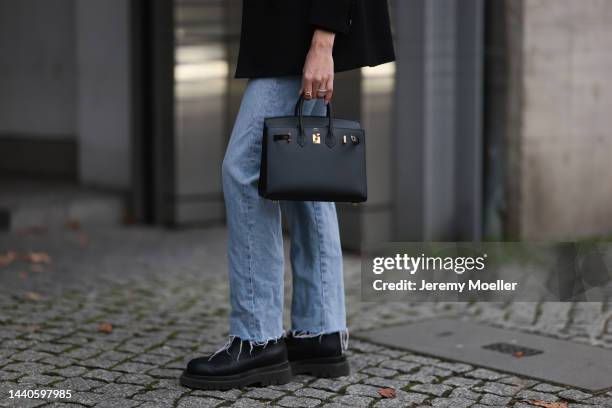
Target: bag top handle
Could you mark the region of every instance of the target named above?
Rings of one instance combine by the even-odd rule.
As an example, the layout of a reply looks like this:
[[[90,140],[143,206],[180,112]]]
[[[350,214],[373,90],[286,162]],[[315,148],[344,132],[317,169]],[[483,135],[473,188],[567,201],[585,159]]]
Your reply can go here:
[[[303,106],[305,99],[301,94],[295,106],[294,113],[298,118],[298,121],[300,133],[298,136],[298,144],[303,147],[305,144],[305,132],[303,122]],[[326,106],[327,108],[326,112],[326,116],[328,119],[328,131],[326,137],[326,144],[330,147],[334,146],[333,134],[334,136],[333,127],[333,122],[332,105],[330,101]]]

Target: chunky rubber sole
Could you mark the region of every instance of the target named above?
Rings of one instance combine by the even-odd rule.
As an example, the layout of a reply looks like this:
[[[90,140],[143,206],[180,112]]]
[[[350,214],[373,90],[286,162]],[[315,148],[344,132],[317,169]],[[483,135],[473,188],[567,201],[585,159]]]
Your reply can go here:
[[[184,372],[180,378],[180,384],[190,388],[206,390],[226,390],[236,388],[240,388],[252,385],[262,385],[260,386],[287,384],[291,379],[292,373],[288,361],[280,364],[276,365],[257,368],[234,375],[224,376],[200,376]]]
[[[301,374],[305,374],[325,378],[334,378],[349,375],[350,371],[349,364],[345,356],[340,356],[336,357],[319,358],[294,361],[290,362],[292,374],[294,375]]]

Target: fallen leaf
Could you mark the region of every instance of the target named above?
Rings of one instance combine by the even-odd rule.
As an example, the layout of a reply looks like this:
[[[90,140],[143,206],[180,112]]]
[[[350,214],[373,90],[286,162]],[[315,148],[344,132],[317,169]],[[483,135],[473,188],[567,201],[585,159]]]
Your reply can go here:
[[[129,225],[133,225],[137,223],[138,221],[135,216],[134,216],[130,214],[124,216],[124,224]]]
[[[41,326],[39,325],[17,325],[19,326],[14,326],[15,329],[19,331],[28,332],[35,332],[39,330],[40,330]]]
[[[396,390],[392,388],[382,388],[378,390],[378,393],[384,398],[395,398],[396,396]]]
[[[29,270],[31,271],[29,272],[40,273],[45,271],[43,270],[45,270],[43,266],[39,264],[31,264]]]
[[[42,295],[36,292],[30,291],[29,292],[25,292],[23,297],[27,300],[36,302],[42,300]]]
[[[549,402],[541,400],[528,400],[527,402],[531,404],[532,405],[544,408],[568,408],[568,404],[565,402]]]
[[[0,267],[8,266],[10,264],[17,258],[17,253],[13,251],[8,251],[8,252],[4,254],[0,254]]]
[[[520,358],[524,357],[524,352],[522,351],[517,351],[512,353],[512,356],[516,358]]]
[[[105,322],[103,322],[99,324],[97,329],[99,332],[106,333],[111,333],[113,329],[113,327],[111,323]]]
[[[68,220],[65,225],[67,229],[75,230],[79,230],[81,227],[80,222],[77,220]]]
[[[17,234],[21,235],[36,234],[40,234],[45,233],[48,231],[48,227],[44,225],[35,225],[28,227],[24,228],[17,231]]]
[[[83,247],[87,246],[89,242],[89,238],[87,234],[83,233],[82,233],[78,235],[77,240],[80,246]]]
[[[47,263],[47,264],[51,263],[51,259],[49,255],[47,253],[43,252],[30,252],[24,255],[23,254],[23,259],[26,261],[34,263]]]

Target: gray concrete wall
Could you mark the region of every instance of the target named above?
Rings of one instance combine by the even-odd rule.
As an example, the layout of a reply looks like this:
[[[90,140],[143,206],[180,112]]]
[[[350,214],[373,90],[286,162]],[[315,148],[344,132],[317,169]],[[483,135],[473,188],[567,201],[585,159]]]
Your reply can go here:
[[[76,2],[78,82],[78,120],[80,181],[85,184],[120,189],[128,188],[130,184],[131,109],[130,56],[130,19],[129,2],[124,0],[80,0]]]
[[[53,176],[78,180],[84,183],[119,189],[128,188],[130,181],[130,107],[129,2],[124,0],[18,0],[0,0],[0,144],[2,164],[0,171],[35,176]]]
[[[76,128],[76,74],[74,0],[0,0],[0,135],[16,138],[74,139]]]
[[[570,239],[612,234],[612,82],[610,78],[612,70],[612,3],[608,0],[522,0],[522,38],[514,43],[511,52],[520,63],[519,75],[512,75],[510,89],[520,89],[521,96],[514,99],[514,130],[509,136],[509,142],[515,146],[510,177],[518,178],[519,183],[511,197],[510,208],[515,209],[516,225],[521,239]]]

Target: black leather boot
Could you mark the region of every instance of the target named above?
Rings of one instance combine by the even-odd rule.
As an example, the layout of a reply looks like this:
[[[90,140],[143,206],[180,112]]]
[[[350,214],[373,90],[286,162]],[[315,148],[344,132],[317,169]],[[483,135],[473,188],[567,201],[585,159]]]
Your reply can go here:
[[[286,336],[286,342],[289,359],[293,375],[300,374],[308,374],[318,377],[326,377],[333,378],[348,375],[350,371],[348,361],[343,353],[341,336],[339,332],[313,337],[294,337],[291,335]]]
[[[180,383],[188,388],[224,390],[258,384],[260,385],[285,384],[291,380],[291,370],[288,362],[286,345],[283,338],[274,341],[270,341],[264,346],[251,346],[249,342],[234,338],[228,348],[219,351],[211,356],[196,358],[190,361],[180,378]]]

